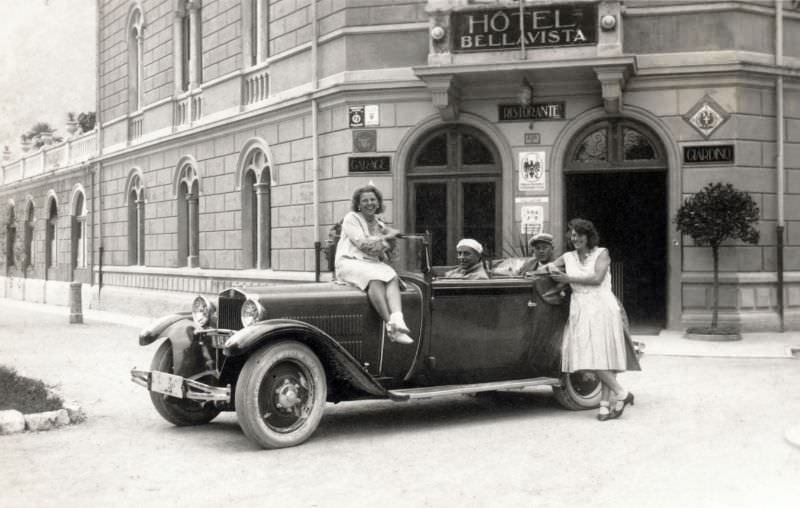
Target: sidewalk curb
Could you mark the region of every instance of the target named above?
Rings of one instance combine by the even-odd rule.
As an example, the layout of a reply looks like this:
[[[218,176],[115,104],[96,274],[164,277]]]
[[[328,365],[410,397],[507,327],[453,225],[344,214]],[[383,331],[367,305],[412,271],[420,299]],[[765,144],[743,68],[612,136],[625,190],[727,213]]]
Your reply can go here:
[[[4,417],[4,426],[0,427],[0,436],[16,434],[27,432],[37,432],[50,430],[72,424],[78,424],[87,420],[87,415],[79,404],[74,401],[63,402],[61,409],[34,413],[25,413],[12,409],[0,411],[0,415]],[[48,391],[51,395],[58,396],[56,392]]]

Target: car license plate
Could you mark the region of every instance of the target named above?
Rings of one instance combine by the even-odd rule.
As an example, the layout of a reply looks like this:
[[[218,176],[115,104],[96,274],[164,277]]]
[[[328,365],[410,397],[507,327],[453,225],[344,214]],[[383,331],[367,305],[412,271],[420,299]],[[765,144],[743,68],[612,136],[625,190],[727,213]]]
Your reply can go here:
[[[182,377],[158,371],[152,371],[150,379],[150,391],[169,395],[178,398],[184,398],[183,381]]]

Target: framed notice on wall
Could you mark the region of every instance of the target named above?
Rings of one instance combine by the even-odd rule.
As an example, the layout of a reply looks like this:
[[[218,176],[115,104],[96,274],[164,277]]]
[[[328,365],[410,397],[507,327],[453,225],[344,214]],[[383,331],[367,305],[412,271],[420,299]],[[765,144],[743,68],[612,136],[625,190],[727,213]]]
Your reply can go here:
[[[545,168],[546,154],[544,151],[532,151],[528,152],[520,152],[518,160],[518,187],[519,191],[546,191],[546,166]]]
[[[535,235],[544,232],[548,221],[549,210],[549,201],[547,197],[533,197],[529,198],[518,198],[515,200],[517,207],[517,215],[520,225],[520,234],[527,238]]]

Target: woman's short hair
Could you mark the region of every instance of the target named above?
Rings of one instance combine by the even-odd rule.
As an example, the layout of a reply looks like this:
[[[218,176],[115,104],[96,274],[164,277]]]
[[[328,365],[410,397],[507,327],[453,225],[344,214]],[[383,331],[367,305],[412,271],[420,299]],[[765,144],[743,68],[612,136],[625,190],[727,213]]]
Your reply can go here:
[[[576,218],[569,221],[567,227],[569,231],[575,231],[576,234],[581,235],[585,235],[587,239],[587,247],[591,249],[597,246],[599,242],[599,235],[593,223],[587,219]]]
[[[352,197],[351,210],[354,211],[359,211],[360,200],[363,193],[370,192],[374,193],[378,201],[379,205],[375,213],[384,213],[383,197],[381,192],[376,186],[369,184],[355,190]]]

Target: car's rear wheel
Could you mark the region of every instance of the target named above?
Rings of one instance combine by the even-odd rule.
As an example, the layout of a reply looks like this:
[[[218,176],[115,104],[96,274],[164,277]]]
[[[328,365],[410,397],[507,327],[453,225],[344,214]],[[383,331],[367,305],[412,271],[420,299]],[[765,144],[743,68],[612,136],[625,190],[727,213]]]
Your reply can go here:
[[[269,345],[259,350],[248,359],[240,374],[236,387],[236,411],[241,428],[246,436],[264,448],[270,449],[294,446],[305,442],[316,429],[322,416],[327,396],[327,388],[325,372],[320,360],[307,346],[295,341],[285,341]]]
[[[568,409],[573,410],[578,410],[593,409],[598,407],[602,396],[601,391],[602,385],[598,377],[592,371],[580,371],[572,373],[563,373],[561,386],[553,386],[553,392],[555,397],[559,404]]]
[[[167,421],[177,426],[188,426],[206,424],[215,418],[221,411],[209,403],[204,404],[199,402],[187,399],[181,399],[154,392],[149,392],[153,404],[158,413]],[[160,345],[153,358],[151,365],[151,370],[173,374],[173,356],[171,343],[167,340]],[[213,379],[201,378],[197,380],[213,385]]]

